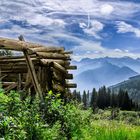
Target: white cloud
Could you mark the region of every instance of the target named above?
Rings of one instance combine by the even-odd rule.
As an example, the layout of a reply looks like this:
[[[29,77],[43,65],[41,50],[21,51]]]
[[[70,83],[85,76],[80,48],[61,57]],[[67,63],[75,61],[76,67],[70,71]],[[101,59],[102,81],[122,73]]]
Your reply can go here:
[[[128,24],[123,21],[119,21],[118,23],[117,21],[117,25],[118,31],[116,32],[121,33],[128,33],[126,32],[134,33],[136,36],[137,37],[139,38],[140,36],[140,29],[138,28],[133,27],[132,25]]]
[[[130,51],[128,50],[123,50],[128,53]]]
[[[116,52],[121,52],[119,53],[124,52],[120,49],[117,49],[117,48],[113,50]]]
[[[80,24],[79,22],[79,26],[84,29],[85,28],[87,28],[87,24],[81,22]]]
[[[84,24],[86,23],[81,23],[78,25],[82,28],[84,32],[95,37],[95,38],[100,39],[101,38],[98,34],[99,32],[103,30],[104,25],[100,22],[96,20],[89,20],[89,25]]]
[[[110,19],[110,18],[117,19],[127,18],[133,16],[136,12],[140,11],[140,5],[137,4],[132,2],[120,1],[109,1],[91,0],[77,0],[79,1],[73,0],[54,0],[56,1],[48,0],[44,0],[44,8],[46,9],[50,9],[53,11],[47,14],[51,15],[54,14],[58,13],[57,14],[61,13],[62,14],[79,15],[89,15],[95,18]]]
[[[104,48],[101,43],[102,42],[96,41],[92,41],[85,39],[80,39],[77,37],[75,37],[69,34],[61,34],[63,33],[59,34],[52,35],[54,38],[59,37],[61,37],[65,39],[65,38],[71,40],[72,40],[78,44],[79,42],[79,45],[73,46],[75,47],[71,49],[75,52],[74,53],[72,56],[73,59],[78,61],[84,58],[94,58],[107,57],[105,56],[111,57],[115,57],[117,58],[126,56],[134,58],[140,57],[140,53],[133,53],[128,50],[118,49],[119,48],[113,49]]]
[[[101,46],[101,42],[93,41],[86,39],[79,38],[71,35],[72,34],[66,33],[68,34],[64,33],[55,33],[51,34],[50,32],[49,36],[52,36],[54,38],[63,38],[64,40],[66,39],[71,40],[77,44],[79,45],[72,46],[75,48],[72,48],[72,50],[77,52],[78,51],[86,51],[84,52],[89,51],[102,51],[105,49]]]
[[[33,19],[31,20],[38,18],[44,21],[41,17],[35,16],[40,13],[43,17],[47,17],[47,15],[51,16],[52,15],[66,14],[75,15],[88,15],[88,14],[94,18],[103,18],[101,19],[115,18],[120,19],[133,16],[133,14],[140,11],[140,5],[132,2],[118,1],[110,1],[90,0],[77,0],[79,1],[73,0],[32,0],[28,1],[18,0],[10,1],[12,0],[0,0],[0,5],[1,19],[6,18],[20,19],[22,20],[26,19],[27,21]],[[53,19],[57,19],[56,16],[55,18],[51,18]]]
[[[37,14],[33,17],[35,18],[28,19],[28,22],[32,25],[38,25],[47,26],[60,27],[64,27],[66,24],[63,20],[59,19],[55,19],[46,17],[40,14]]]
[[[114,11],[114,7],[112,5],[108,4],[103,4],[100,8],[101,14],[105,15],[103,16],[109,15]]]

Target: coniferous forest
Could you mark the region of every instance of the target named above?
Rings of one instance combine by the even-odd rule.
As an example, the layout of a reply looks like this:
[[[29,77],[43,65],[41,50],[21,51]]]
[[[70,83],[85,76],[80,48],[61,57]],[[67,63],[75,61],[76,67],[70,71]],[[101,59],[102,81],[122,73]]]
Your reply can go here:
[[[84,91],[83,90],[83,94],[80,93],[75,90],[73,92],[73,98],[77,100],[78,102],[83,103],[85,109],[91,107],[93,110],[97,108],[103,109],[111,107],[112,108],[120,108],[122,110],[126,110],[130,111],[133,110],[137,111],[140,110],[140,107],[138,103],[134,101],[129,97],[128,92],[122,89],[121,88],[117,94],[110,91],[112,90],[109,89],[104,86],[100,88],[99,89],[97,92],[95,88],[93,88],[92,92],[86,91],[88,92]]]

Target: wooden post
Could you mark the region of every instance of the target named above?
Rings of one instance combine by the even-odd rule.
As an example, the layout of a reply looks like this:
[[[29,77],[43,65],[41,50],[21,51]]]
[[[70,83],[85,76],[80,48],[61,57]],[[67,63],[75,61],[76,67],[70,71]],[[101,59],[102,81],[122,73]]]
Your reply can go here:
[[[28,54],[28,53],[27,49],[23,49],[24,56],[25,56],[28,68],[30,74],[34,87],[35,90],[37,94],[38,94],[42,101],[43,101],[43,97],[40,85],[38,81],[34,66],[30,57]],[[24,39],[22,35],[20,35],[19,38],[20,41],[24,41]]]
[[[42,91],[41,90],[40,85],[38,81],[37,76],[35,71],[34,66],[31,60],[29,55],[28,54],[27,50],[23,50],[23,52],[25,56],[27,64],[31,78],[36,92],[38,94],[42,101],[43,101]]]
[[[20,91],[21,91],[22,80],[21,77],[21,73],[19,73],[18,76],[18,88],[17,86],[19,92]]]

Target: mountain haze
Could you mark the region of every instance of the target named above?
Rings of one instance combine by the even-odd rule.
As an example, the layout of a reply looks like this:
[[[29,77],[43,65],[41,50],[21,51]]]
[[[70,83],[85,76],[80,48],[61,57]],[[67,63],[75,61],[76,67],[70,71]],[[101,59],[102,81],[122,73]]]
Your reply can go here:
[[[105,58],[101,58],[91,59],[87,58],[83,59],[79,62],[72,62],[78,66],[78,69],[76,73],[74,73],[75,75],[75,80],[73,81],[77,82],[78,86],[78,90],[92,90],[93,87],[98,88],[104,85],[109,86],[116,84],[127,79],[132,76],[138,75],[139,69],[137,68],[140,68],[140,61],[137,59],[133,59],[129,57],[116,58],[112,58],[106,57]]]

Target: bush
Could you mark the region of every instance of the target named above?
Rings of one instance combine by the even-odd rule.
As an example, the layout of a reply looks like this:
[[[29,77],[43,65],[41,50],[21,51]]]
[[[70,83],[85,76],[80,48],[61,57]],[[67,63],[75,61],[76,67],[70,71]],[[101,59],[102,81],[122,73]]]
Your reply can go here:
[[[64,104],[63,100],[60,98],[60,94],[54,94],[51,90],[47,95],[43,103],[36,97],[32,103],[30,97],[29,97],[24,100],[20,100],[20,95],[12,90],[7,96],[1,89],[0,94],[0,138],[5,138],[5,140],[106,140],[110,139],[114,140],[121,139],[119,140],[132,139],[138,139],[140,136],[140,128],[138,127],[127,126],[126,124],[122,124],[122,122],[116,121],[116,117],[113,121],[108,121],[108,117],[110,116],[110,110],[100,110],[95,114],[92,113],[92,110],[83,110],[81,105],[74,102]],[[131,116],[129,112],[121,113],[121,119],[127,118],[128,123],[135,123],[134,116],[135,118],[134,111]],[[138,112],[137,114],[138,118],[139,116]],[[130,116],[130,118],[127,117]],[[131,130],[132,134],[130,132]]]
[[[36,98],[32,103],[31,105],[29,96],[26,100],[22,101],[20,100],[20,96],[17,92],[12,91],[7,95],[1,92],[0,95],[0,104],[1,102],[0,111],[0,137],[4,137],[6,139],[11,140],[9,139],[24,140],[36,140],[57,139],[71,139],[76,138],[74,139],[82,138],[83,136],[82,132],[82,128],[89,124],[90,117],[91,111],[83,111],[81,110],[81,106],[77,106],[73,103],[65,104],[64,103],[62,99],[60,99],[60,94],[54,94],[50,91],[47,95],[45,99],[44,103],[40,103],[39,99]]]

